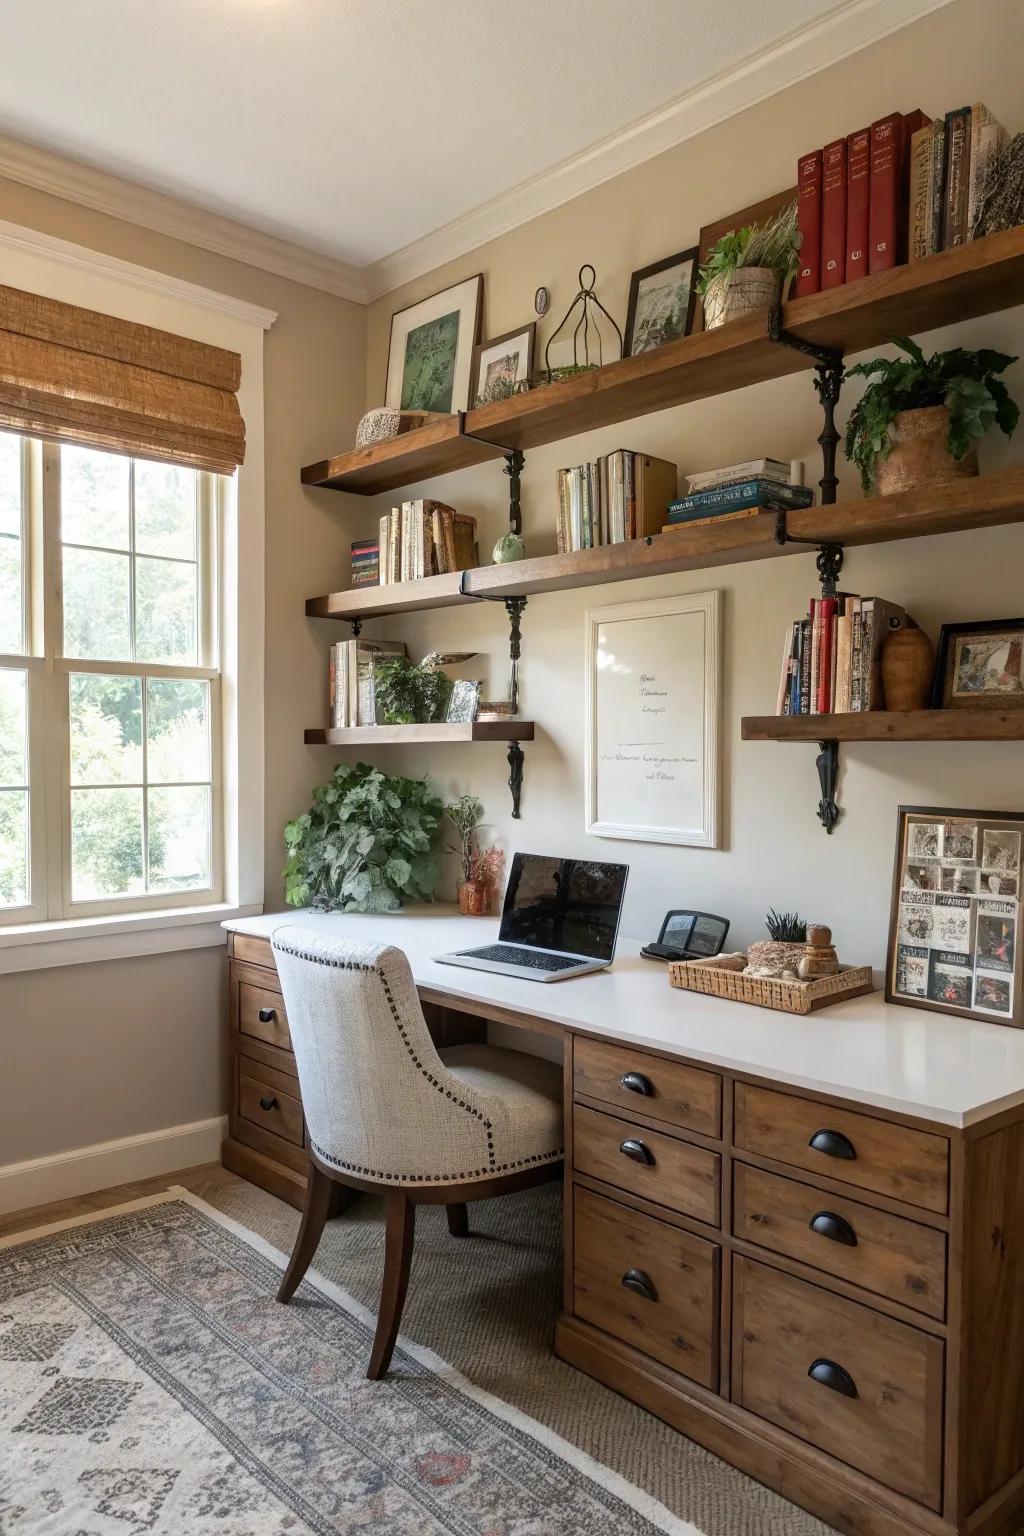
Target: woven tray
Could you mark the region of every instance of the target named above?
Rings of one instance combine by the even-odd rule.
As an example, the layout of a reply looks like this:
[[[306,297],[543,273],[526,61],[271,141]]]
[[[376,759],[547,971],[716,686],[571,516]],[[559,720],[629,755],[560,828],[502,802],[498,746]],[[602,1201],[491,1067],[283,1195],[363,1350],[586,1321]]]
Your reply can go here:
[[[841,967],[838,975],[807,981],[794,981],[747,976],[714,960],[706,961],[671,962],[669,966],[670,983],[674,987],[797,1014],[807,1014],[845,1000],[874,990],[871,967]]]

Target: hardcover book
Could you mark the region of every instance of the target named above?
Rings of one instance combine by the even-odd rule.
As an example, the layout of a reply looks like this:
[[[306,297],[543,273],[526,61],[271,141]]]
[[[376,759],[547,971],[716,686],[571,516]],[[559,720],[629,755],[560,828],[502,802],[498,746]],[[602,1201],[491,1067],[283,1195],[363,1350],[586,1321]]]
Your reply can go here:
[[[843,138],[826,145],[822,153],[822,223],[821,246],[821,287],[824,291],[841,285],[846,281],[847,159],[847,140]]]
[[[801,158],[798,167],[798,228],[801,236],[800,263],[794,290],[797,297],[818,292],[821,287],[822,182],[822,150],[817,150]]]
[[[865,128],[849,135],[847,149],[847,201],[845,281],[850,282],[868,274],[868,263],[871,129]]]

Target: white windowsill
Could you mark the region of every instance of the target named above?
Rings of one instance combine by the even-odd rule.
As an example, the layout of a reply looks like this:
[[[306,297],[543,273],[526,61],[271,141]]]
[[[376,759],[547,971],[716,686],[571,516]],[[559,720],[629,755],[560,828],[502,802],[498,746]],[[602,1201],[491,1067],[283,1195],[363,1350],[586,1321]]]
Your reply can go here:
[[[222,922],[263,913],[263,903],[243,905],[216,903],[210,905],[0,927],[0,974],[181,950],[223,946],[227,941]]]

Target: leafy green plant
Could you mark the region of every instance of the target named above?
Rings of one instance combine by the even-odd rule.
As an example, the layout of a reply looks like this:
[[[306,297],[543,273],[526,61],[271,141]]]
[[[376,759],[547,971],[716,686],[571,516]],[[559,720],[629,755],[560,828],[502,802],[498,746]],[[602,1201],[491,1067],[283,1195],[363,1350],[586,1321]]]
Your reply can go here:
[[[400,909],[404,899],[431,901],[439,876],[436,852],[444,806],[425,780],[385,775],[363,762],[354,766],[339,764],[328,783],[314,789],[311,809],[286,825],[284,833],[288,856],[284,868],[286,902],[291,906],[348,912],[386,912]]]
[[[877,376],[853,409],[847,427],[845,443],[846,457],[858,466],[864,491],[870,493],[878,463],[892,450],[891,426],[899,412],[945,405],[950,413],[947,447],[957,461],[995,425],[1009,437],[1018,423],[1019,411],[998,375],[1018,359],[987,348],[975,351],[956,348],[927,357],[911,338],[894,338],[908,358],[876,358],[847,369],[844,378]]]
[[[697,289],[703,297],[711,283],[744,267],[768,268],[776,272],[783,280],[797,271],[800,237],[797,227],[797,204],[795,200],[765,223],[749,225],[723,235],[712,248],[698,275]]]
[[[479,799],[471,795],[465,794],[443,808],[459,837],[459,846],[451,851],[459,853],[462,863],[464,880],[470,879],[473,861],[476,850],[476,830],[480,823],[483,815],[483,807]]]
[[[452,686],[450,679],[433,666],[415,665],[402,656],[389,656],[377,660],[374,673],[376,721],[385,724],[427,723],[444,718]]]
[[[806,922],[796,913],[779,914],[770,908],[764,920],[771,939],[776,942],[790,942],[794,943],[806,941],[807,927]]]

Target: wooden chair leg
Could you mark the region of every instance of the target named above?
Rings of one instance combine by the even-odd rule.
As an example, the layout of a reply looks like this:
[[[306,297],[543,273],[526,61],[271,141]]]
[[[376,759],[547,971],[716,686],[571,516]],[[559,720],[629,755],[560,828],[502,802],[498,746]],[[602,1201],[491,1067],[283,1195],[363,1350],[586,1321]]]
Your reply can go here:
[[[386,1375],[391,1360],[405,1302],[414,1243],[415,1205],[402,1190],[392,1190],[387,1193],[385,1264],[377,1324],[367,1374],[368,1379],[378,1380]]]
[[[301,1222],[291,1257],[277,1295],[277,1300],[282,1303],[288,1302],[301,1282],[318,1247],[334,1198],[335,1182],[311,1161],[308,1172],[306,1197]]]
[[[469,1233],[468,1212],[466,1202],[449,1204],[446,1208],[448,1225],[451,1236],[459,1238],[468,1237]]]
[[[332,1180],[331,1198],[328,1214],[328,1219],[333,1219],[342,1214],[359,1198],[360,1191],[336,1180]]]

